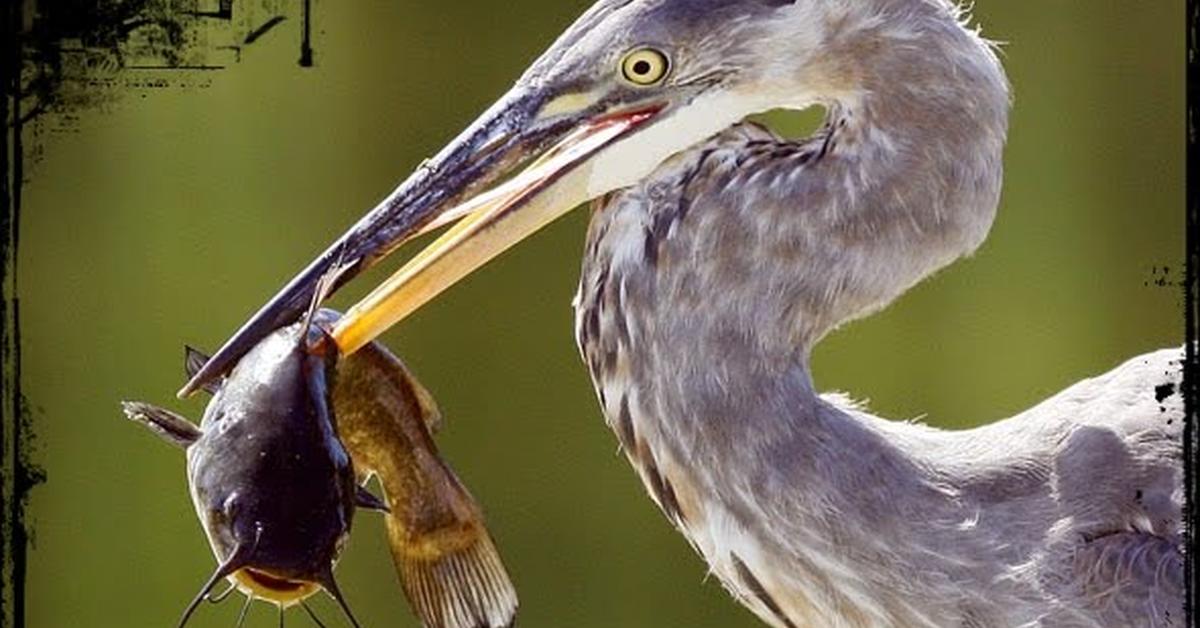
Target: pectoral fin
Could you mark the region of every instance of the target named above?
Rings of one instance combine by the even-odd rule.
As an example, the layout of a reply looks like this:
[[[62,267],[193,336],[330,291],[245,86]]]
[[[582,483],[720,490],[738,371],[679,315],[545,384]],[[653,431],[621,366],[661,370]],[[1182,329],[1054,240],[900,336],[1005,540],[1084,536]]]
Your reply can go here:
[[[202,436],[202,432],[196,425],[187,419],[175,413],[160,407],[145,403],[124,401],[121,408],[129,419],[144,425],[165,441],[186,449]]]
[[[358,486],[355,498],[355,502],[357,507],[386,513],[390,511],[387,505],[379,498],[362,486]]]

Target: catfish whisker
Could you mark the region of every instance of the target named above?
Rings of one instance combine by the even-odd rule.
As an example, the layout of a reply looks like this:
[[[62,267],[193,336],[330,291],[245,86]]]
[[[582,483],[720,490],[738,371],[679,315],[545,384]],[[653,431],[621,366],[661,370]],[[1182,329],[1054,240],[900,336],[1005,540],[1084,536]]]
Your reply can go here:
[[[238,616],[235,628],[243,628],[244,623],[249,609],[254,599],[254,596],[248,594],[245,601],[242,606]]]
[[[231,583],[224,591],[214,596],[210,594],[205,598],[209,603],[218,604],[222,602],[237,588],[236,585]]]
[[[313,622],[320,628],[328,628],[319,618],[312,609],[307,603],[306,601],[301,601],[300,605],[301,605]]]

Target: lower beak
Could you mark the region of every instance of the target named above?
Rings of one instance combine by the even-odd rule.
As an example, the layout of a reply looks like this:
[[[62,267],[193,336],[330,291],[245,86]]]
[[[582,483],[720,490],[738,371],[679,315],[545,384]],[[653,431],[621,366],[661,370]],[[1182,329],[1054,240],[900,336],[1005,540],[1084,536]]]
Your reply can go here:
[[[344,315],[331,334],[343,354],[351,353],[492,258],[591,197],[588,188],[592,157],[660,114],[663,104],[585,118],[574,124],[547,125],[532,131],[535,104],[528,98],[510,98],[498,104],[438,155],[429,167],[418,171],[383,203],[357,223],[268,302],[193,376],[178,394],[183,398],[228,371],[242,355],[274,330],[295,320],[312,301],[323,298],[357,273],[378,262],[410,238],[448,223],[458,222]],[[557,137],[557,141],[514,178],[453,207],[449,201],[500,177],[507,166]]]

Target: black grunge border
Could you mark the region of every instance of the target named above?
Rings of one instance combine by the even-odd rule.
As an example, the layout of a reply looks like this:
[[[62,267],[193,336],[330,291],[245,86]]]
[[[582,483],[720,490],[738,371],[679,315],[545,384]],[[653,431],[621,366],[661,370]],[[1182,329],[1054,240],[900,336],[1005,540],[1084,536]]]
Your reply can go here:
[[[25,122],[38,111],[22,111],[21,74],[25,42],[26,6],[37,6],[28,0],[0,0],[0,80],[3,96],[0,100],[0,115],[5,131],[0,137],[0,259],[0,364],[3,370],[0,379],[0,541],[0,628],[22,628],[25,624],[25,588],[28,543],[32,532],[26,519],[26,507],[31,490],[46,478],[32,457],[33,427],[28,404],[22,392],[19,285],[18,276],[21,193],[26,174],[24,135]],[[1200,289],[1200,188],[1197,183],[1200,170],[1200,129],[1197,125],[1200,112],[1200,89],[1196,80],[1200,69],[1200,0],[1187,0],[1184,24],[1186,31],[1186,163],[1187,183],[1185,213],[1186,237],[1183,314],[1186,344],[1183,385],[1186,416],[1184,447],[1185,463],[1186,609],[1190,618],[1199,607],[1195,553],[1197,489],[1197,453],[1200,442],[1200,359],[1197,344],[1200,339],[1200,310],[1196,304]],[[304,2],[300,65],[312,65],[309,12],[310,0]],[[250,36],[244,43],[249,46],[256,37]]]

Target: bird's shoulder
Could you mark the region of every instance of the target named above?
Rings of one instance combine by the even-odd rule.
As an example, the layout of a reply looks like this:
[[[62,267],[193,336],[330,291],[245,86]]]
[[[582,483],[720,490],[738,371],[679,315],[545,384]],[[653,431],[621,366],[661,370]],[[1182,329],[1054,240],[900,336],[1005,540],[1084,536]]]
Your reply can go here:
[[[1010,421],[1011,433],[1038,434],[1051,474],[1051,488],[1062,514],[1072,520],[1071,527],[1083,535],[1095,537],[1109,532],[1138,530],[1172,537],[1178,530],[1182,496],[1182,454],[1183,402],[1181,389],[1183,349],[1162,350],[1135,357],[1103,375],[1083,380]]]
[[[1071,428],[1096,427],[1108,429],[1123,436],[1136,438],[1140,434],[1149,433],[1146,438],[1167,437],[1177,441],[1182,432],[1183,399],[1181,386],[1184,349],[1180,347],[1159,350],[1132,358],[1107,373],[1080,381],[1028,411],[1031,419],[1058,417],[1066,421]]]
[[[1058,515],[1048,533],[1050,551],[1045,557],[1040,580],[1064,598],[1071,596],[1109,625],[1172,626],[1169,615],[1179,619],[1182,581],[1181,547],[1183,486],[1182,427],[1184,410],[1181,388],[1183,348],[1172,348],[1141,355],[1100,376],[1081,381],[1020,417],[1025,424],[1058,425],[1058,437],[1052,444],[1050,489]]]

